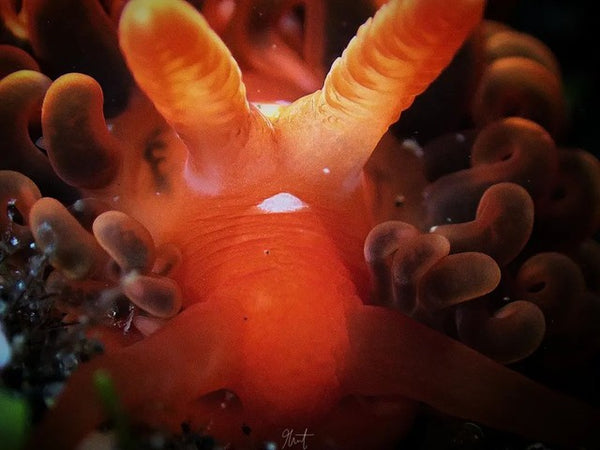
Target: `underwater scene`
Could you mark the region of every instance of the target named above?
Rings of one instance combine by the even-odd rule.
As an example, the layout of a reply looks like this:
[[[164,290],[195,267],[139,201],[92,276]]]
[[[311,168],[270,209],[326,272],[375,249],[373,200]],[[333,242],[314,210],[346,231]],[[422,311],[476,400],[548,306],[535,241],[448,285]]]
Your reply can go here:
[[[600,449],[600,153],[596,131],[597,54],[583,52],[593,41],[593,15],[584,1],[529,0],[0,0],[0,447],[4,450],[585,450]]]

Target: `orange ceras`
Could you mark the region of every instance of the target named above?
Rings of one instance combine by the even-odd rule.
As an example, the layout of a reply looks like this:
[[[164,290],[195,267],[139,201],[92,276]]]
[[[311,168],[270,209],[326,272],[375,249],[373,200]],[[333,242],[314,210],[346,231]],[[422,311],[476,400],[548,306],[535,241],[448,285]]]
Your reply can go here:
[[[363,259],[363,243],[371,225],[362,205],[361,168],[389,126],[439,74],[482,16],[483,0],[397,0],[384,5],[360,30],[326,77],[323,89],[277,109],[269,118],[248,102],[238,66],[225,46],[193,7],[180,0],[132,0],[126,5],[120,23],[120,45],[133,77],[152,105],[139,99],[149,114],[138,123],[156,121],[173,151],[169,162],[160,167],[160,196],[141,188],[145,182],[119,140],[119,121],[109,135],[103,121],[100,89],[91,78],[71,73],[54,81],[45,98],[42,117],[49,158],[60,177],[92,196],[103,198],[144,225],[157,243],[174,243],[182,252],[182,265],[175,276],[182,293],[183,311],[147,338],[83,365],[72,377],[54,409],[37,431],[33,448],[70,449],[106,418],[96,400],[91,380],[95,370],[105,368],[114,379],[121,401],[137,422],[177,429],[184,421],[240,448],[256,448],[263,441],[280,439],[285,428],[309,429],[317,442],[336,442],[339,448],[380,448],[410,426],[417,402],[423,402],[443,412],[540,439],[567,445],[586,442],[598,421],[597,411],[541,386],[396,311],[369,305],[367,268]],[[206,401],[206,395],[226,388],[240,398],[238,407],[220,410]],[[101,245],[111,225],[127,227],[123,217],[102,214],[93,226]],[[67,133],[77,142],[76,129],[93,130],[95,136],[82,135],[80,157],[58,145]],[[494,289],[499,274],[493,268],[482,276],[482,291]],[[389,412],[377,414],[355,398],[389,404]],[[70,120],[69,107],[84,108],[84,127]],[[127,284],[132,296],[143,293],[144,284]],[[153,106],[168,123],[169,129],[153,113]]]

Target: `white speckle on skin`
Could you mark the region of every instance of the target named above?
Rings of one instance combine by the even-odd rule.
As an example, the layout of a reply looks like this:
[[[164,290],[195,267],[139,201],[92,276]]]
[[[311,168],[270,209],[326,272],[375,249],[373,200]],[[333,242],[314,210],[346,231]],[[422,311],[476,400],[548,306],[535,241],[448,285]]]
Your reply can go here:
[[[406,139],[402,141],[402,146],[413,153],[416,156],[420,158],[424,155],[422,147],[419,144],[415,139]]]
[[[79,212],[83,212],[84,210],[84,205],[83,201],[79,200],[76,201],[76,202],[72,204],[71,208],[73,208],[73,210]]]
[[[303,201],[291,194],[286,192],[282,192],[272,196],[262,201],[262,202],[256,206],[263,211],[269,213],[285,213],[294,212],[308,207]]]
[[[232,0],[223,0],[217,3],[217,8],[221,17],[226,18],[230,18],[232,15],[235,9],[235,2]]]
[[[331,171],[328,167],[324,167],[326,168],[322,168],[324,169],[322,170],[324,174],[330,174],[331,172]]]

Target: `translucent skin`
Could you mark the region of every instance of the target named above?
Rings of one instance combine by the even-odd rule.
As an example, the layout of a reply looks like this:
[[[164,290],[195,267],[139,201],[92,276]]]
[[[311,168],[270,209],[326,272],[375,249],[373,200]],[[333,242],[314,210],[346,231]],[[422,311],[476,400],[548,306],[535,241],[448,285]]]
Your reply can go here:
[[[390,2],[360,32],[325,80],[324,88],[284,108],[271,120],[247,103],[239,71],[229,52],[194,9],[181,1],[133,0],[125,7],[120,27],[120,44],[135,81],[153,104],[137,99],[148,112],[139,128],[159,130],[171,153],[160,169],[167,175],[162,186],[152,174],[142,173],[114,136],[136,143],[127,123],[141,118],[124,116],[113,122],[114,134],[107,134],[101,115],[98,88],[90,78],[71,74],[54,81],[45,98],[42,119],[51,162],[61,177],[91,195],[104,198],[148,227],[156,243],[172,242],[183,251],[182,266],[175,275],[183,293],[183,311],[146,339],[84,366],[75,374],[53,412],[39,429],[31,448],[71,448],[105,418],[95,401],[91,380],[95,369],[104,368],[112,375],[125,408],[141,422],[177,428],[185,420],[200,428],[212,420],[210,430],[218,439],[251,448],[266,439],[277,439],[286,427],[316,427],[318,440],[338,442],[341,448],[381,446],[392,433],[388,431],[349,443],[343,440],[356,417],[376,421],[368,409],[357,412],[337,407],[347,396],[393,399],[397,407],[379,422],[397,422],[401,432],[411,422],[414,401],[422,401],[442,411],[540,439],[567,444],[587,441],[599,417],[594,410],[542,387],[397,312],[368,305],[367,269],[363,261],[363,243],[371,224],[362,204],[361,169],[387,128],[444,67],[481,16],[483,5],[479,0],[448,1],[440,0]],[[70,164],[72,152],[58,145],[81,128],[56,118],[71,104],[85,106],[85,122],[99,147],[91,149],[97,163],[85,178]],[[238,395],[242,407],[216,413],[198,399],[224,388]],[[281,194],[293,201],[281,207],[270,202]],[[250,437],[241,431],[243,423],[251,427]],[[154,114],[152,104],[167,122]]]

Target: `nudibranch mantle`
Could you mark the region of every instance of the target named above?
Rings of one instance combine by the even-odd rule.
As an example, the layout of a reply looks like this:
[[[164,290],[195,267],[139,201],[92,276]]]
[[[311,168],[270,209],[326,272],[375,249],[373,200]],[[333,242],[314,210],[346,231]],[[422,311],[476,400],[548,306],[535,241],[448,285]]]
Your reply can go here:
[[[181,266],[173,276],[182,290],[183,311],[146,338],[85,364],[74,374],[54,410],[40,426],[33,445],[43,442],[44,448],[70,449],[104,419],[102,410],[94,401],[93,372],[101,367],[111,374],[125,409],[144,423],[178,430],[183,421],[242,448],[257,448],[263,441],[280,437],[282,429],[311,427],[322,442],[334,442],[340,448],[372,448],[386,445],[410,424],[418,400],[443,411],[528,435],[569,443],[587,439],[597,416],[591,409],[540,386],[398,312],[370,305],[367,268],[363,258],[363,243],[372,224],[364,212],[360,171],[386,130],[443,69],[482,16],[483,0],[392,0],[361,28],[326,78],[323,89],[282,107],[272,120],[248,102],[238,66],[223,43],[191,5],[179,0],[131,0],[123,11],[119,28],[120,47],[137,84],[163,118],[149,115],[177,151],[165,162],[170,172],[160,196],[155,188],[138,190],[144,178],[123,145],[138,138],[120,135],[126,117],[114,119],[111,132],[94,138],[106,145],[95,151],[103,176],[101,185],[79,180],[70,181],[90,196],[104,198],[149,230],[156,244],[174,243],[183,253]],[[59,120],[65,104],[88,107],[90,121],[101,125],[101,91],[91,78],[71,73],[54,81],[44,100],[42,119],[49,157],[57,173],[69,182],[71,153],[56,144],[77,125]],[[104,244],[107,230],[129,224],[120,213],[109,212],[94,221],[94,234]],[[205,397],[222,390],[234,392],[240,402],[234,408],[215,408]],[[356,398],[392,402],[391,413],[379,415]],[[360,440],[351,431],[356,424],[372,426],[373,434]],[[33,208],[31,223],[36,225],[41,208]]]

